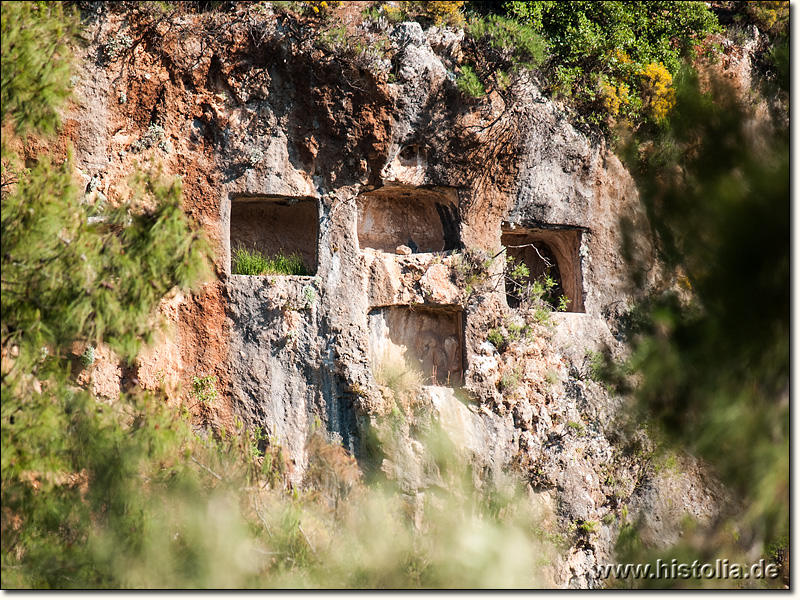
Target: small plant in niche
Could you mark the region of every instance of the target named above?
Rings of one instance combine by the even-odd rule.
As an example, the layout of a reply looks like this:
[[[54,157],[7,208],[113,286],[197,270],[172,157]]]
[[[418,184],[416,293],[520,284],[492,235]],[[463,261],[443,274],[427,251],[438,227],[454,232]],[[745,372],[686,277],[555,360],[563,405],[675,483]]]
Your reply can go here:
[[[256,249],[250,250],[240,247],[233,251],[232,273],[253,276],[276,275],[284,275],[303,276],[310,275],[307,268],[299,254],[295,253],[288,254],[281,252],[273,256],[266,256]]]
[[[555,298],[553,291],[559,283],[551,276],[549,269],[541,276],[533,280],[529,279],[530,271],[525,263],[517,260],[513,257],[507,255],[505,269],[506,291],[508,296],[517,300],[520,310],[533,311],[533,319],[538,322],[546,322],[549,318],[549,312],[565,312],[571,301],[563,294]]]

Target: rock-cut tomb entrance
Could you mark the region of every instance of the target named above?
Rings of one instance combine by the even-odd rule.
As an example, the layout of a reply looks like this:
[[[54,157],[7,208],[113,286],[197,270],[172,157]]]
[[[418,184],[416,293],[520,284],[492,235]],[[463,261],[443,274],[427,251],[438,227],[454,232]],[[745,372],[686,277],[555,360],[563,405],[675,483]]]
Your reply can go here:
[[[420,373],[424,384],[460,386],[463,375],[463,312],[456,307],[436,308],[413,306],[389,306],[372,309],[368,315],[371,359],[374,369],[388,368],[396,370],[412,369]]]
[[[242,197],[233,199],[231,203],[230,234],[231,260],[237,248],[241,248],[251,251],[256,250],[269,257],[273,257],[280,253],[285,255],[298,254],[302,259],[309,274],[315,274],[317,267],[318,210],[316,200],[309,198],[270,197]]]
[[[459,246],[459,227],[456,190],[449,188],[429,188],[397,186],[381,188],[363,194],[357,198],[357,230],[359,247],[363,250],[367,248],[394,254],[398,246],[407,246],[414,252],[426,253],[456,250]]]
[[[546,272],[556,281],[556,285],[551,291],[551,297],[558,298],[563,295],[568,298],[567,312],[584,312],[580,250],[583,229],[566,227],[549,229],[516,229],[506,228],[502,229],[501,244],[507,248],[507,255],[527,266],[530,273],[529,282],[541,278]],[[506,289],[508,306],[514,308],[520,305],[520,299],[515,289],[507,284]]]

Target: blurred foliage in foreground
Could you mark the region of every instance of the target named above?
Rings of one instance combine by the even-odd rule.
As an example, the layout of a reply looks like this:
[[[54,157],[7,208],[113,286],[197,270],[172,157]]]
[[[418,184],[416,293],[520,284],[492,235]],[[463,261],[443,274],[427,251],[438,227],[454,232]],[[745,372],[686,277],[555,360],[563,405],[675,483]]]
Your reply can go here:
[[[108,344],[125,361],[132,361],[158,325],[153,316],[160,300],[171,290],[196,285],[206,274],[208,244],[191,228],[180,208],[181,187],[149,176],[137,177],[133,201],[105,212],[105,221],[93,224],[72,178],[72,164],[54,165],[44,156],[29,170],[6,142],[24,133],[43,134],[56,129],[58,104],[69,96],[71,15],[65,14],[62,3],[2,3],[3,139],[2,166],[2,497],[2,588],[457,587],[536,587],[534,573],[541,555],[534,531],[537,522],[526,500],[492,490],[477,490],[456,465],[438,460],[442,490],[411,498],[363,484],[357,466],[344,450],[316,435],[308,442],[309,468],[303,486],[288,486],[281,449],[258,432],[198,436],[192,432],[187,411],[168,406],[164,394],[131,390],[109,405],[79,386],[74,375],[82,358],[72,355],[73,344]],[[204,397],[212,396],[213,379],[196,380]],[[7,87],[5,77],[13,68],[26,74]],[[135,208],[143,197],[155,209],[146,213]],[[36,94],[29,85],[48,92]]]
[[[745,557],[751,560],[766,556],[776,559],[788,551],[789,501],[790,215],[790,151],[787,115],[767,115],[745,107],[726,83],[712,78],[702,85],[695,74],[686,74],[677,87],[676,110],[665,133],[655,143],[630,145],[629,165],[637,179],[663,271],[664,291],[630,313],[633,354],[624,371],[617,368],[618,382],[633,391],[643,416],[658,424],[666,440],[703,458],[735,497],[730,510],[714,530],[689,533],[672,554],[683,560]],[[785,60],[779,82],[788,83],[788,64]],[[643,279],[646,262],[633,261]],[[648,232],[629,230],[632,239]],[[635,375],[626,381],[625,371]]]

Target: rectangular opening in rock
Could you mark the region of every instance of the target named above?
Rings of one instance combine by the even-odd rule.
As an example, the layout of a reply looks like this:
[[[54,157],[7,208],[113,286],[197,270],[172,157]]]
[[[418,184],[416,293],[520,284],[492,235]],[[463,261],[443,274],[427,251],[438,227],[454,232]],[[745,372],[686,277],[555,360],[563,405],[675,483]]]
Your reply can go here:
[[[268,259],[297,256],[301,259],[304,269],[293,269],[293,274],[315,274],[317,267],[318,212],[316,200],[308,198],[265,197],[244,197],[233,199],[231,203],[230,238],[231,264],[231,273],[235,273],[235,260],[237,249],[241,249],[251,252],[256,251]],[[284,261],[291,264],[296,261]]]
[[[361,195],[357,200],[358,215],[357,232],[359,245],[362,250],[367,248],[394,254],[399,246],[406,246],[414,253],[425,253],[455,250],[460,247],[457,193],[453,188],[426,188],[393,186],[381,188]]]
[[[393,381],[410,376],[427,385],[461,385],[463,372],[463,337],[462,312],[459,307],[434,309],[406,306],[393,306],[373,309],[368,314],[371,358],[374,372],[379,384],[391,387]]]
[[[519,263],[524,263],[531,274],[525,283],[541,280],[547,273],[556,283],[545,298],[554,308],[558,306],[559,300],[563,295],[568,300],[566,312],[584,312],[580,250],[582,230],[578,228],[562,228],[558,229],[502,229],[501,244],[506,247],[507,254]],[[516,308],[525,304],[525,288],[506,277],[506,294],[509,307]]]

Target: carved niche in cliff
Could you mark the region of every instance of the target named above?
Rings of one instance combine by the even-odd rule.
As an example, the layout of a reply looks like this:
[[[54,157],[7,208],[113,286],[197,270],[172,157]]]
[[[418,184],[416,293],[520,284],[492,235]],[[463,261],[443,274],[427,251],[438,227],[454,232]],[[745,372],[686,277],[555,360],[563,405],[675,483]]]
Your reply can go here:
[[[371,356],[374,369],[389,368],[401,369],[412,368],[422,373],[425,384],[459,385],[462,379],[463,365],[463,330],[461,309],[433,308],[413,306],[391,306],[376,308],[370,311],[368,316]]]
[[[310,274],[315,274],[317,267],[318,210],[316,200],[308,198],[264,197],[242,197],[231,200],[230,237],[231,257],[237,248],[259,251],[266,256],[274,256],[279,253],[300,255]]]
[[[507,254],[519,262],[524,262],[530,272],[530,281],[540,279],[546,272],[556,281],[556,285],[551,291],[552,297],[558,298],[564,294],[569,300],[567,312],[584,312],[582,277],[580,255],[582,229],[578,228],[562,227],[564,228],[540,229],[503,228],[501,242],[507,249]],[[519,306],[519,299],[512,290],[506,288],[508,306],[513,307]]]
[[[450,188],[429,188],[398,186],[388,186],[360,195],[357,200],[358,215],[357,228],[359,246],[362,250],[368,248],[394,254],[398,246],[408,246],[414,252],[428,253],[455,250],[460,246],[456,191]]]

